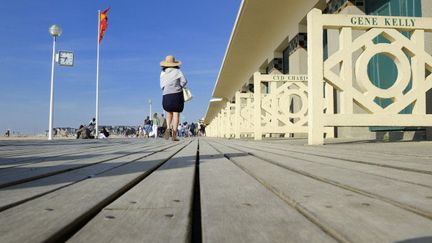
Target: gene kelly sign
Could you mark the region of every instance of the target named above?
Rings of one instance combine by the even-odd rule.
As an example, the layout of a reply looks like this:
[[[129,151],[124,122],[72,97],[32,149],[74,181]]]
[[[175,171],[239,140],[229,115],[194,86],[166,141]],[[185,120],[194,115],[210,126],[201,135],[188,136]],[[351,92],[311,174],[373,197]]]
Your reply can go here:
[[[396,27],[415,27],[416,19],[417,18],[407,18],[387,17],[381,18],[370,16],[353,16],[355,17],[351,17],[351,24],[354,25],[362,25],[375,26]]]
[[[432,23],[432,18],[401,17],[389,16],[390,17],[384,16],[356,15],[345,15],[341,14],[337,15],[331,15],[323,14],[323,25],[327,28],[340,28],[341,26],[352,27],[358,29],[383,28],[392,28],[404,30],[420,30],[431,31]]]

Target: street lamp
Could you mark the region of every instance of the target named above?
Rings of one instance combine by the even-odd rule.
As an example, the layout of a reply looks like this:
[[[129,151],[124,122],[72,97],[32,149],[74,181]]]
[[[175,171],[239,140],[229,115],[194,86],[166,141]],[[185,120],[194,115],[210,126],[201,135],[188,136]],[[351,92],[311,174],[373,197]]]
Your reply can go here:
[[[52,25],[49,29],[50,34],[53,38],[52,62],[51,71],[51,79],[50,100],[50,104],[49,123],[49,127],[48,140],[52,140],[53,121],[54,97],[54,71],[55,55],[55,51],[56,41],[57,37],[61,35],[62,31],[60,27],[57,25]]]
[[[152,100],[150,99],[148,100],[149,106],[149,116],[151,120],[152,114]]]

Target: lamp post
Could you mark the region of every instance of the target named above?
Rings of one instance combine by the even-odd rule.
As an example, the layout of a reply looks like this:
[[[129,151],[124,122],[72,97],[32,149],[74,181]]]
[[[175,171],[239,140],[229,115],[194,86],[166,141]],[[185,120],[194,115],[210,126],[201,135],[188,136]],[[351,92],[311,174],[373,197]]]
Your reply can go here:
[[[152,114],[152,100],[150,99],[148,100],[149,106],[149,117],[151,120]]]
[[[57,25],[52,25],[49,29],[50,34],[53,38],[52,61],[51,70],[51,79],[50,100],[50,104],[49,123],[48,140],[52,140],[53,120],[54,100],[54,75],[55,55],[55,51],[56,41],[57,37],[61,35],[62,31],[60,27]]]

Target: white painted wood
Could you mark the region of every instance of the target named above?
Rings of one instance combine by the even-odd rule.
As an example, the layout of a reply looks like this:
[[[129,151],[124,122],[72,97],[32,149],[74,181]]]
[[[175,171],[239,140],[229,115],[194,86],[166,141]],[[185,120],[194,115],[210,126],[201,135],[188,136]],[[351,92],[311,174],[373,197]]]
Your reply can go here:
[[[432,115],[426,113],[426,94],[432,87],[432,75],[426,76],[426,69],[431,69],[432,63],[432,56],[425,51],[424,38],[425,31],[432,31],[432,26],[426,26],[432,24],[432,18],[393,17],[381,16],[353,15],[323,15],[319,9],[313,9],[308,15],[308,34],[309,84],[310,92],[309,115],[309,144],[323,144],[324,126],[430,126],[432,119]],[[368,72],[368,65],[371,59],[378,54],[383,54],[392,59],[397,68],[398,73],[397,78],[391,87],[384,89],[378,87],[371,82]],[[326,84],[326,89],[335,88],[341,92],[341,114],[333,115],[331,110],[333,99],[327,99],[327,111],[322,119],[316,116],[323,116],[322,112],[315,107],[321,107],[322,97],[317,93],[321,87],[322,77]],[[322,40],[323,29],[340,28],[340,49],[323,61],[322,54],[323,49]],[[376,98],[391,99],[392,103],[386,107],[382,107],[375,102]],[[413,115],[398,116],[408,105],[413,105]],[[372,41],[378,36],[384,36],[390,42],[376,44]],[[354,39],[352,30],[367,30],[365,33]],[[354,113],[353,108],[353,102],[364,111]],[[412,31],[412,37],[404,36],[401,31]],[[341,74],[336,74],[332,69],[340,67],[342,62]],[[359,57],[353,60],[354,52],[360,52]],[[406,92],[408,86],[412,79],[412,88]],[[355,62],[355,69],[351,68]]]
[[[324,126],[322,123],[322,115],[323,99],[322,95],[323,91],[323,69],[322,65],[323,53],[323,32],[321,18],[321,11],[317,9],[313,9],[308,13],[307,18],[308,25],[307,28],[309,35],[307,42],[308,42],[308,75],[309,79],[308,86],[309,103],[308,104],[308,126],[309,130],[308,137],[308,142],[310,145],[315,144],[323,144],[324,140]]]
[[[262,131],[261,118],[261,112],[262,114],[261,107],[261,97],[262,99],[261,90],[261,84],[260,79],[261,81],[261,75],[259,72],[255,72],[254,75],[254,139],[257,140],[262,140],[262,135],[263,135]]]
[[[234,117],[235,123],[234,128],[235,134],[235,138],[238,139],[239,139],[241,134],[240,129],[241,113],[241,103],[240,92],[237,91],[235,97],[235,119]]]

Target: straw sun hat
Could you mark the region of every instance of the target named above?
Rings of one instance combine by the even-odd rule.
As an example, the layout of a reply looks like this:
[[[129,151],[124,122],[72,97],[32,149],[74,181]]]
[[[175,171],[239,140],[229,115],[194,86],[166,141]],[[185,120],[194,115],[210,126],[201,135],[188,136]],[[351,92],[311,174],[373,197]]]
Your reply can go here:
[[[177,60],[175,60],[174,56],[170,55],[166,56],[165,60],[160,62],[160,66],[165,67],[174,67],[179,66],[183,63],[181,61]]]

